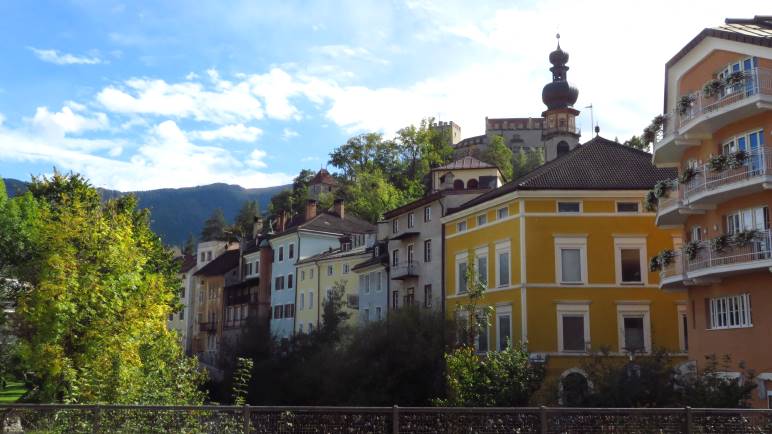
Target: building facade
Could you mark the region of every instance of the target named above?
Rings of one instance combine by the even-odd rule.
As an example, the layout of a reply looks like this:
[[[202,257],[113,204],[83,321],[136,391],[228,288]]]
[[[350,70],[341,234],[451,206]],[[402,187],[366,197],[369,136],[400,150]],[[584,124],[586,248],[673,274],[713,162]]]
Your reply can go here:
[[[654,161],[658,166],[678,168],[680,174],[668,184],[669,194],[659,194],[657,220],[659,227],[678,229],[678,236],[673,242],[674,259],[663,264],[662,287],[672,290],[682,289],[688,296],[684,326],[689,332],[689,359],[702,369],[706,355],[730,355],[734,364],[744,362],[758,374],[759,382],[752,405],[772,408],[772,345],[768,345],[772,331],[772,274],[772,234],[770,230],[769,209],[772,204],[772,152],[769,147],[772,137],[772,24],[771,17],[756,17],[752,19],[727,20],[724,26],[704,29],[666,64],[664,128],[654,147]]]
[[[363,325],[371,321],[379,321],[385,319],[389,308],[389,266],[388,241],[379,241],[369,250],[366,259],[354,266],[353,271],[357,274],[359,301],[359,323]],[[384,222],[378,226],[385,226]]]
[[[482,303],[495,309],[489,328],[483,329],[475,343],[479,351],[504,348],[510,342],[524,345],[536,360],[545,360],[548,377],[583,376],[580,366],[591,351],[607,346],[616,357],[650,353],[654,347],[663,347],[679,355],[685,351],[685,337],[678,327],[687,303],[683,293],[666,293],[659,290],[657,274],[649,271],[647,255],[671,245],[676,232],[660,230],[655,225],[653,213],[643,211],[645,193],[656,181],[673,175],[673,170],[653,168],[649,154],[597,137],[563,157],[548,163],[522,178],[475,198],[443,218],[445,245],[445,314],[467,317],[457,306],[466,302],[469,285],[467,272],[471,266],[486,289]]]
[[[183,255],[177,258],[180,265],[180,271],[179,276],[181,281],[181,285],[178,294],[181,307],[179,311],[170,314],[168,320],[168,328],[176,332],[187,355],[191,350],[190,343],[190,339],[192,328],[192,320],[190,316],[191,309],[195,298],[191,291],[195,292],[195,280],[193,275],[197,269],[197,257],[194,255]]]

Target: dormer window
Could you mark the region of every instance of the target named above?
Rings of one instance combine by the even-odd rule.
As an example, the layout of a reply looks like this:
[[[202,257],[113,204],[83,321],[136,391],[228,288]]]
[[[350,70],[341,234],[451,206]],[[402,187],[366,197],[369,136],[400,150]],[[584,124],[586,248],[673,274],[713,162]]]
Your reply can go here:
[[[392,222],[392,232],[395,233],[399,232],[399,222],[397,218],[395,218]]]

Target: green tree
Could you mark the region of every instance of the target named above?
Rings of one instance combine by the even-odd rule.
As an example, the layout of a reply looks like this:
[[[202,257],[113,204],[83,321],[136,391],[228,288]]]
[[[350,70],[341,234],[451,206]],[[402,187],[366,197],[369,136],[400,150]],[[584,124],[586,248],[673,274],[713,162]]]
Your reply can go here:
[[[255,220],[260,214],[259,203],[258,205],[257,201],[249,200],[244,202],[235,219],[232,230],[236,233],[243,237],[249,237],[252,233]]]
[[[195,255],[196,251],[196,242],[194,237],[192,233],[190,233],[184,244],[182,249],[182,253],[186,255]]]
[[[371,222],[376,222],[382,217],[385,212],[395,208],[403,204],[406,200],[402,192],[387,180],[384,174],[378,170],[370,172],[362,172],[357,175],[356,181],[348,185],[346,189],[346,193],[348,205],[351,211],[358,216]]]
[[[345,294],[345,281],[336,281],[326,296],[323,302],[322,319],[322,323],[320,327],[320,332],[322,336],[329,340],[336,340],[340,335],[345,322],[351,315],[342,308],[346,305]]]
[[[226,220],[222,210],[223,209],[217,208],[213,212],[209,218],[204,223],[200,238],[202,242],[211,241],[225,241],[227,237],[225,230],[227,226]]]
[[[233,377],[233,393],[232,391],[233,403],[236,405],[245,405],[247,402],[249,386],[251,380],[254,364],[252,360],[248,358],[239,357],[237,360],[237,367]]]
[[[17,297],[17,316],[19,323],[19,354],[24,370],[31,373],[34,389],[32,398],[41,402],[61,401],[82,403],[97,402],[159,404],[197,404],[203,399],[198,389],[203,380],[195,361],[185,356],[175,335],[166,329],[166,319],[176,301],[179,284],[178,269],[171,252],[149,228],[149,212],[137,210],[135,197],[129,195],[102,203],[96,190],[79,176],[55,174],[50,178],[33,178],[28,194],[11,201],[19,209],[34,208],[34,223],[25,222],[17,224],[23,228],[32,228],[22,245],[22,252],[5,264],[7,276],[24,283],[25,289]],[[5,242],[14,242],[6,224],[0,226],[0,251],[5,251]]]
[[[490,317],[493,312],[493,306],[480,306],[485,293],[487,285],[481,281],[479,275],[472,262],[470,262],[467,267],[466,275],[465,275],[467,290],[465,302],[457,302],[456,309],[456,315],[458,322],[458,332],[457,341],[467,346],[474,347],[479,335],[481,331],[489,326]]]
[[[544,164],[545,160],[543,150],[540,148],[532,148],[528,150],[522,150],[522,149],[513,155],[513,161],[512,165],[513,167],[512,180],[517,179]]]
[[[499,168],[500,171],[506,180],[512,180],[513,170],[513,152],[504,144],[504,140],[502,136],[496,135],[483,153],[482,160]]]
[[[634,135],[631,138],[623,143],[626,146],[641,150],[648,150],[649,146],[641,137]]]

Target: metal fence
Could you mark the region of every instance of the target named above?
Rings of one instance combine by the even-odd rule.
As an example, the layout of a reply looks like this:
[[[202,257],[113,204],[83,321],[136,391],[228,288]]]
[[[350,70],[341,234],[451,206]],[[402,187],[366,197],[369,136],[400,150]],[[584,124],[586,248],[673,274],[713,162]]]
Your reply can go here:
[[[412,434],[437,433],[533,433],[537,434],[598,433],[688,433],[692,434],[723,433],[772,433],[772,410],[746,409],[701,409],[679,408],[656,409],[568,408],[445,408],[423,407],[330,407],[135,406],[104,405],[92,406],[15,404],[0,406],[0,433],[237,433],[241,434],[254,433],[408,433]]]

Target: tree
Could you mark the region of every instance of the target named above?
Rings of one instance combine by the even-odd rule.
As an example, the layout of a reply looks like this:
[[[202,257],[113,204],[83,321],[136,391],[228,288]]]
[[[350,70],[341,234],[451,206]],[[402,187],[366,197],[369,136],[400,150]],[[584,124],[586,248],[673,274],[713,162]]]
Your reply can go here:
[[[496,135],[483,153],[482,160],[497,167],[500,171],[506,180],[512,180],[513,170],[513,152],[504,144],[504,140],[502,136]]]
[[[234,405],[245,405],[247,402],[249,385],[251,381],[252,373],[254,364],[252,360],[248,358],[239,357],[237,360],[237,368],[234,374],[233,383],[233,391],[232,393]]]
[[[402,191],[398,190],[393,184],[389,183],[384,174],[377,169],[371,172],[362,172],[358,174],[356,182],[348,185],[344,194],[352,212],[358,216],[371,222],[376,222],[381,219],[384,213],[405,203],[405,198]]]
[[[458,302],[456,308],[456,314],[459,324],[457,341],[464,345],[474,347],[481,330],[489,326],[489,319],[493,312],[493,306],[479,306],[482,300],[486,291],[486,284],[481,281],[475,268],[471,261],[467,267],[466,275],[465,275],[467,290],[465,303]]]
[[[195,255],[196,251],[196,243],[192,233],[190,233],[182,249],[182,253],[186,255]]]
[[[211,241],[225,241],[227,238],[225,231],[227,224],[222,209],[218,208],[213,211],[211,216],[204,222],[200,238],[202,242]]]
[[[23,370],[30,372],[34,389],[31,399],[41,402],[180,404],[197,404],[203,400],[198,389],[203,379],[195,361],[185,356],[176,336],[166,329],[166,319],[176,301],[179,286],[178,267],[171,252],[150,229],[148,211],[137,209],[136,197],[130,195],[102,202],[97,191],[80,176],[55,174],[50,178],[33,178],[28,194],[10,201],[18,208],[34,207],[34,222],[16,223],[21,228],[32,228],[21,245],[22,251],[11,258],[4,272],[8,277],[24,283],[24,289],[17,297],[19,355]],[[7,224],[0,226],[0,252],[17,237],[9,234]]]
[[[260,214],[259,204],[255,201],[250,200],[244,202],[235,219],[232,230],[236,233],[243,237],[251,236],[255,220]]]
[[[641,150],[648,150],[649,146],[641,137],[634,135],[631,138],[623,143],[626,146]]]
[[[350,317],[349,313],[343,310],[343,307],[346,302],[344,299],[345,295],[345,281],[337,281],[328,293],[323,302],[322,319],[322,324],[320,327],[320,332],[323,337],[328,340],[334,340],[339,337],[345,321]]]
[[[521,150],[513,155],[513,164],[512,162],[513,169],[512,180],[517,179],[544,164],[544,154],[542,149],[538,148],[533,148],[526,150]]]

